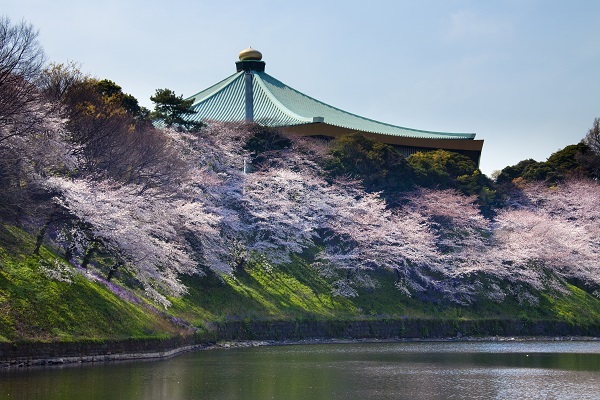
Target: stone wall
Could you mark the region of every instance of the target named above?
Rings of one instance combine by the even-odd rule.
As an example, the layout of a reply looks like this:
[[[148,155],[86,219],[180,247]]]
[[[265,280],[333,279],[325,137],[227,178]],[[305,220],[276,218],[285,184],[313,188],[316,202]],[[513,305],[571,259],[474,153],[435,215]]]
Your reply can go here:
[[[441,339],[478,337],[600,337],[600,323],[588,326],[575,326],[564,322],[517,320],[441,320],[419,319],[376,319],[374,320],[339,320],[257,321],[249,320],[214,323],[190,336],[161,339],[139,339],[96,341],[51,342],[24,342],[0,343],[0,366],[23,366],[138,359],[149,358],[162,358],[203,347],[218,341],[294,341],[316,339]]]
[[[600,336],[600,323],[593,326],[574,326],[564,322],[548,321],[506,320],[440,320],[418,319],[376,319],[378,320],[317,321],[232,321],[214,325],[208,336],[222,340],[297,340],[314,338],[381,339],[411,339],[424,338],[428,339],[443,338],[508,336]]]
[[[180,352],[191,350],[199,345],[194,337],[174,337],[163,339],[138,339],[95,341],[43,342],[24,342],[0,343],[0,366],[21,365],[37,365],[58,364],[80,362],[92,362],[150,358],[162,358],[174,355]]]

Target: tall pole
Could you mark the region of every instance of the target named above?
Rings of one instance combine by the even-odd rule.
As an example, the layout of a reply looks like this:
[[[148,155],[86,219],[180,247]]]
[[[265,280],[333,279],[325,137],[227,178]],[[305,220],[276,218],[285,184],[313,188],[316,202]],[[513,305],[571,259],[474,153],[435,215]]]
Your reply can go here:
[[[245,120],[248,122],[254,122],[253,105],[253,76],[252,72],[246,70],[245,75]]]

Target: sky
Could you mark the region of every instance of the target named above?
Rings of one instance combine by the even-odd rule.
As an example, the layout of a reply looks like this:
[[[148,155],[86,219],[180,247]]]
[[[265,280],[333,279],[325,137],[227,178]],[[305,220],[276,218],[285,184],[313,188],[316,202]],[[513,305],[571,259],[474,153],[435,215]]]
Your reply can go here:
[[[553,152],[582,140],[600,113],[600,0],[465,0],[277,1],[269,0],[131,1],[123,0],[81,1],[2,0],[0,13],[15,22],[26,20],[39,30],[39,40],[50,62],[78,62],[82,71],[100,79],[111,79],[152,110],[150,98],[158,88],[168,88],[187,98],[234,73],[239,51],[250,46],[262,52],[268,74],[309,96],[352,113],[391,124],[422,130],[475,133],[485,141],[480,166],[485,175],[525,159],[546,160]]]

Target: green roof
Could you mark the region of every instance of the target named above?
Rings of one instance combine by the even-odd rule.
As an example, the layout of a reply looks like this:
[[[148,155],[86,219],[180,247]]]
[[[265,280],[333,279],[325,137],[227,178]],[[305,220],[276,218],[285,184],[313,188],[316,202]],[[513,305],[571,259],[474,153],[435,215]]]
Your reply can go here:
[[[281,127],[310,124],[318,122],[357,131],[404,137],[435,139],[475,139],[475,133],[457,133],[437,132],[413,129],[383,123],[347,112],[312,98],[288,86],[264,72],[249,69],[239,71],[220,82],[188,98],[194,100],[192,108],[197,113],[187,117],[192,120],[201,121],[227,121],[231,122],[248,120],[247,116],[246,101],[248,94],[246,74],[251,74],[251,81],[252,120],[260,125],[274,127]]]

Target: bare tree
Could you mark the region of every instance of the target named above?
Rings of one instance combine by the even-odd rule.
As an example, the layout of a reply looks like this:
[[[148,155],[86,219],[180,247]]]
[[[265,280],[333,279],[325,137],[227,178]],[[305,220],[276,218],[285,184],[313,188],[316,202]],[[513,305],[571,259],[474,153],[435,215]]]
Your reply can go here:
[[[37,39],[38,33],[31,24],[24,22],[13,24],[8,17],[1,17],[0,22],[0,143],[11,137],[25,134],[36,128],[38,118],[31,111],[32,105],[39,101],[39,92],[34,84],[43,66],[45,59],[44,53]]]
[[[595,118],[592,128],[590,128],[584,140],[588,146],[592,149],[592,151],[598,155],[600,155],[600,118]]]
[[[78,64],[74,62],[69,62],[65,64],[50,63],[50,65],[42,71],[38,80],[38,85],[41,91],[52,101],[65,101],[66,96],[68,91],[75,86],[90,78],[83,73],[82,73]]]

